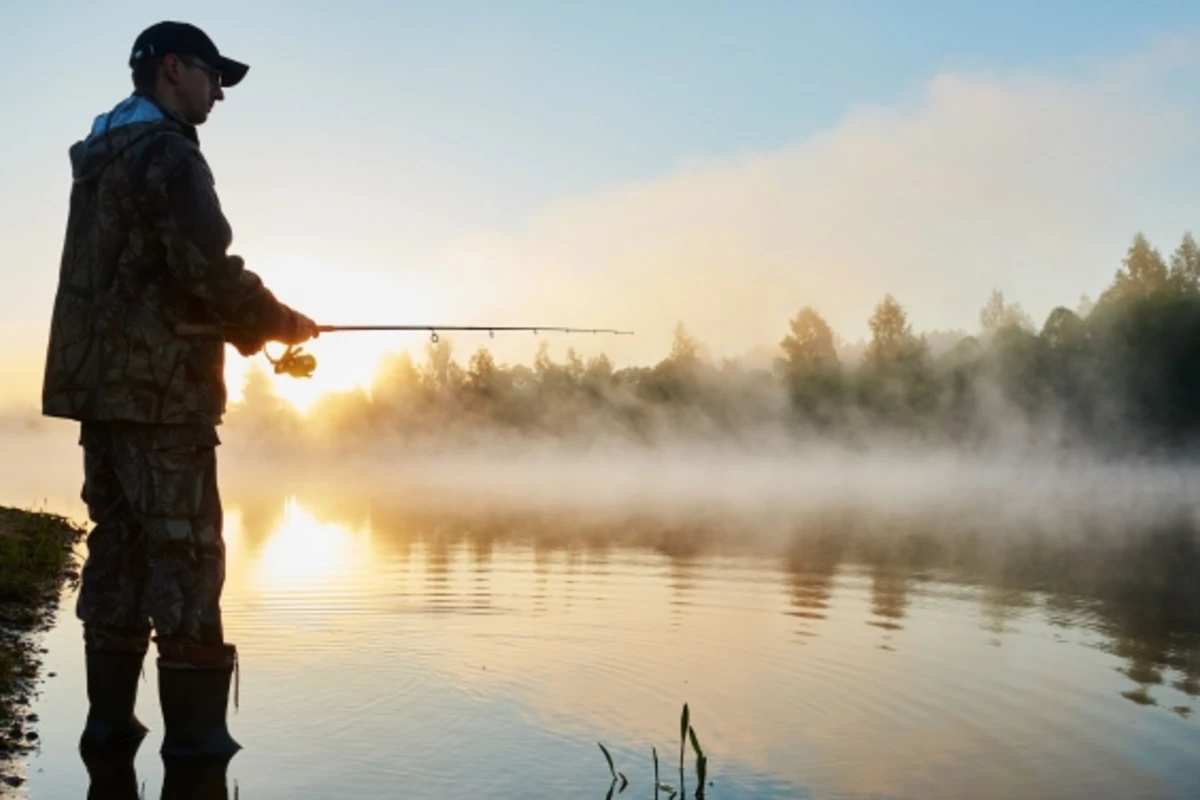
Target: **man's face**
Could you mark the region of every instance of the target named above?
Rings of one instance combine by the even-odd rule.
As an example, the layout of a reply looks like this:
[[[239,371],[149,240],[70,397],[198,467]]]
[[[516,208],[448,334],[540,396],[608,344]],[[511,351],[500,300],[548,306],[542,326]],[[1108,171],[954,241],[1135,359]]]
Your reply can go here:
[[[199,125],[205,122],[215,103],[224,99],[219,73],[201,59],[193,56],[179,58],[178,70],[174,73],[176,77],[175,86],[179,111],[186,121],[193,125]]]

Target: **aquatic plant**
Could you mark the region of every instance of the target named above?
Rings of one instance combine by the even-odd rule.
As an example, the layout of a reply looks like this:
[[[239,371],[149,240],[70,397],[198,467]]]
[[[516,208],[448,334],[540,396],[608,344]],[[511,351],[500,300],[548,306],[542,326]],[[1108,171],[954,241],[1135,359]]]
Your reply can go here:
[[[612,784],[610,785],[607,797],[611,798],[619,777],[621,785],[617,792],[619,794],[624,791],[628,784],[626,776],[622,773],[616,771],[610,754],[603,744],[598,742],[598,744],[606,760],[612,776]]]
[[[690,722],[690,711],[685,702],[681,713],[680,730],[679,789],[660,779],[657,748],[652,746],[652,755],[654,770],[655,799],[659,797],[659,791],[667,793],[667,800],[686,796],[685,768],[687,744],[690,740],[694,756],[696,784],[694,795],[695,800],[703,800],[706,788],[712,784],[707,778],[707,758],[699,742],[698,735]],[[608,750],[603,743],[597,742],[606,760],[612,779],[605,800],[611,800],[614,794],[621,794],[627,788],[628,780],[623,772],[616,770],[614,762]]]

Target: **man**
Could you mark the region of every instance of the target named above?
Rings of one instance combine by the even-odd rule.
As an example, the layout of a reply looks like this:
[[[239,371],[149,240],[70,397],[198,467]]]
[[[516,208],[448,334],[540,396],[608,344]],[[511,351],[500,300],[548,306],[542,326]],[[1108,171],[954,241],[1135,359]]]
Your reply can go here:
[[[179,323],[220,324],[243,356],[255,353],[269,340],[298,344],[318,334],[313,321],[280,303],[228,248],[232,239],[195,131],[225,92],[243,79],[249,66],[223,56],[206,34],[188,23],[162,22],[141,32],[131,50],[134,93],[95,121],[89,134],[69,150],[74,180],[45,368],[43,414],[80,421],[85,474],[82,495],[93,523],[76,611],[84,626],[89,714],[80,745],[87,750],[138,742],[147,730],[134,715],[137,684],[153,626],[158,653],[159,695],[165,727],[162,754],[169,757],[229,756],[239,748],[226,728],[226,709],[237,649],[224,640],[219,602],[224,579],[222,516],[215,471],[216,430],[225,408],[223,338],[177,336]]]

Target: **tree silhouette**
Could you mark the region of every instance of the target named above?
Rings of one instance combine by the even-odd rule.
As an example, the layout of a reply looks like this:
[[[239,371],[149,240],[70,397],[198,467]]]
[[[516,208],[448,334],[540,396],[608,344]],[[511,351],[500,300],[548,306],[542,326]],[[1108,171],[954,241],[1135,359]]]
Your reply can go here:
[[[1032,318],[1016,303],[1006,304],[1003,294],[1000,290],[994,289],[980,312],[980,326],[984,337],[993,337],[1005,328],[1016,327],[1031,331],[1035,328]]]
[[[309,436],[366,435],[382,429],[415,436],[470,433],[483,426],[548,436],[615,435],[646,443],[668,435],[736,435],[768,427],[774,435],[809,436],[815,432],[841,441],[860,442],[873,431],[888,431],[977,445],[1015,422],[1057,426],[1064,442],[1106,452],[1189,451],[1200,436],[1200,248],[1186,232],[1167,265],[1144,235],[1135,235],[1112,281],[1094,304],[1083,294],[1075,311],[1063,304],[1050,312],[1038,333],[1022,308],[994,289],[979,314],[980,337],[938,331],[936,353],[927,336],[916,335],[904,309],[890,293],[875,306],[869,318],[870,337],[852,359],[839,349],[835,332],[815,308],[805,305],[788,321],[768,370],[760,359],[723,359],[718,365],[681,319],[675,326],[669,351],[657,364],[616,366],[604,353],[587,356],[571,347],[562,364],[551,358],[548,341],[541,341],[531,364],[500,365],[486,347],[477,348],[464,368],[455,361],[449,339],[426,345],[420,365],[405,352],[384,357],[368,392],[348,392],[323,398],[306,420],[274,392],[274,378],[256,366],[247,374],[242,400],[232,406],[228,423],[247,425],[256,435],[295,444]]]
[[[1152,247],[1143,234],[1138,233],[1131,244],[1123,261],[1123,268],[1117,270],[1113,284],[1101,297],[1100,303],[1109,306],[1134,300],[1164,289],[1168,286],[1168,269],[1158,251]]]
[[[1189,292],[1195,292],[1200,291],[1200,251],[1190,232],[1185,233],[1180,245],[1172,255],[1170,264],[1169,279],[1173,288],[1178,291]]]
[[[775,368],[787,387],[792,405],[802,418],[824,426],[831,422],[841,401],[841,367],[835,348],[833,331],[825,320],[811,307],[806,306],[789,322],[789,332],[779,344],[784,354],[775,361]]]
[[[913,334],[905,311],[889,293],[876,307],[869,321],[872,337],[865,356],[868,365],[877,370],[883,370],[891,365],[905,363],[921,356],[924,349],[921,341]]]

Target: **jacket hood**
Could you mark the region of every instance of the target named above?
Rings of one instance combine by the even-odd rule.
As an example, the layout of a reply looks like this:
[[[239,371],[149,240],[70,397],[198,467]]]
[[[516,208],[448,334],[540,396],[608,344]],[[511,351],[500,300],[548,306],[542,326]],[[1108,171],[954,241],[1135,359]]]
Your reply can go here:
[[[111,110],[96,117],[87,136],[73,145],[69,150],[73,179],[86,181],[99,175],[107,165],[127,150],[135,143],[150,134],[167,129],[184,132],[189,138],[196,139],[194,129],[174,115],[164,111],[158,103],[146,96],[135,94],[125,99]]]

